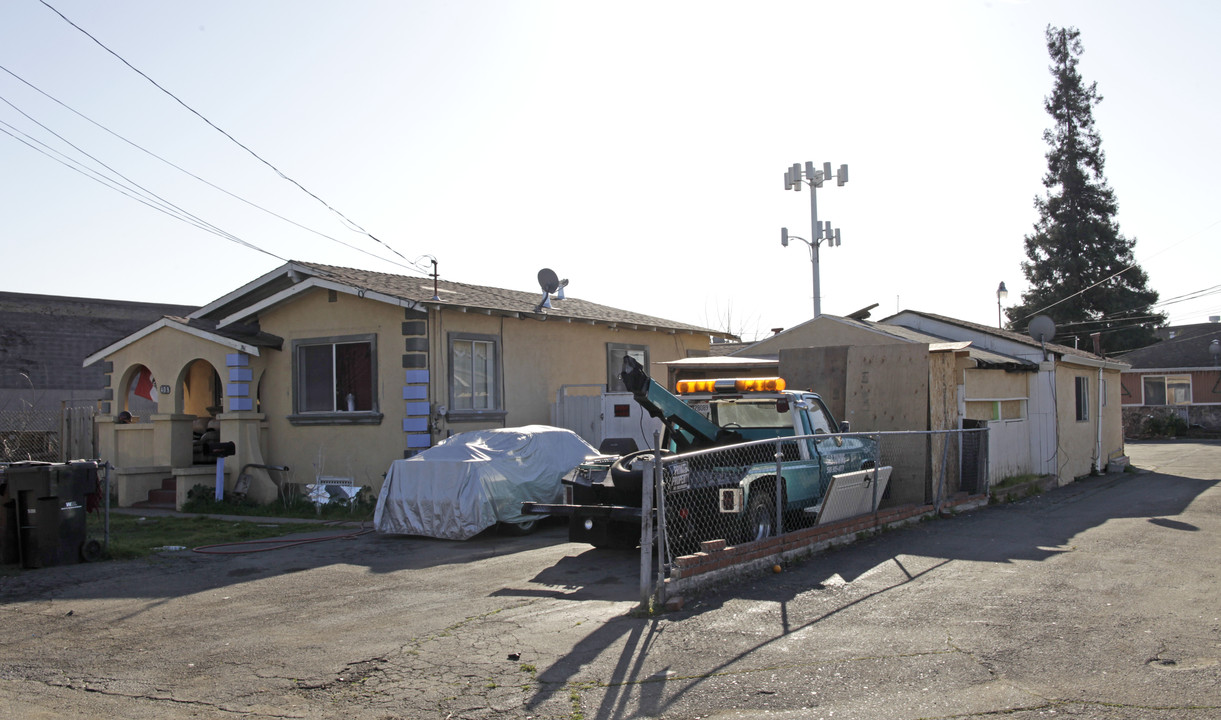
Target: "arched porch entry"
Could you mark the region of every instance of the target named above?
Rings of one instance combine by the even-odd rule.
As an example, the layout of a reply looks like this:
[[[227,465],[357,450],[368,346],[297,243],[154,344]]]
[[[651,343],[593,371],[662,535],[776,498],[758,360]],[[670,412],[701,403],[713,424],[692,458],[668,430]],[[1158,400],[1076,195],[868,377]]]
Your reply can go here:
[[[155,375],[147,365],[138,363],[129,367],[125,372],[120,383],[119,406],[116,416],[124,412],[130,414],[130,423],[150,423],[153,415],[159,412],[160,395]]]

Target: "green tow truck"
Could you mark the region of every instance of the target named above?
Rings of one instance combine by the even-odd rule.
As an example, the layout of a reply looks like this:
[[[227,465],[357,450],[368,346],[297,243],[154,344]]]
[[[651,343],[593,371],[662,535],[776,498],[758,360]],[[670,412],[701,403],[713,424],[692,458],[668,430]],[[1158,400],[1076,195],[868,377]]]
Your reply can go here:
[[[661,441],[667,542],[676,555],[695,551],[701,541],[722,538],[733,544],[761,539],[786,529],[827,521],[826,512],[842,518],[875,510],[890,476],[890,467],[878,468],[878,446],[872,438],[839,435],[848,431],[847,423],[837,423],[817,393],[785,390],[785,381],[778,377],[679,381],[676,396],[651,378],[637,361],[627,356],[620,376],[638,404],[665,425]],[[653,449],[621,455],[593,455],[563,478],[564,504],[522,503],[525,513],[568,516],[570,540],[605,548],[633,548],[641,539],[642,478],[657,461]]]

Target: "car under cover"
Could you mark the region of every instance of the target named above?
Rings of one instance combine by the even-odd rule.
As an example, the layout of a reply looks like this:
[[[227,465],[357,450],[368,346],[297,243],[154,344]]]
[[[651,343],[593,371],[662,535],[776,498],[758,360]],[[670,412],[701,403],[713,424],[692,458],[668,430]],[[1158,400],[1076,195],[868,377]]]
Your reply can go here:
[[[571,430],[541,425],[473,431],[455,435],[410,458],[392,462],[382,487],[374,514],[374,528],[381,533],[408,534],[464,541],[497,523],[526,523],[538,518],[521,512],[522,500],[557,504],[563,497],[560,479],[588,456],[598,454],[596,449]]]

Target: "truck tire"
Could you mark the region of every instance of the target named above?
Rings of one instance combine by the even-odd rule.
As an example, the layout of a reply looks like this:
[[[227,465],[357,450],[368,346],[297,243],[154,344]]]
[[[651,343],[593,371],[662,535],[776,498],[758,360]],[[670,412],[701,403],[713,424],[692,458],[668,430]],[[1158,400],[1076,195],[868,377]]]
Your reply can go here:
[[[768,493],[757,493],[752,495],[746,516],[745,541],[749,542],[761,540],[774,535],[777,525],[775,515],[776,510],[774,496]]]

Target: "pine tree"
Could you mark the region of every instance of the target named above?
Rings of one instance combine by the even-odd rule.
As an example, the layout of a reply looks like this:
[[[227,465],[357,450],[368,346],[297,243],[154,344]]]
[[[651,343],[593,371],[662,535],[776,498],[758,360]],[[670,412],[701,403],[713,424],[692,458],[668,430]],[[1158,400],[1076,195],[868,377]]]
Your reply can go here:
[[[1024,240],[1027,259],[1021,265],[1031,289],[1022,295],[1022,303],[1006,310],[1011,328],[1024,331],[1033,315],[1048,314],[1058,325],[1056,342],[1092,350],[1089,335],[1101,331],[1103,348],[1108,354],[1147,345],[1154,341],[1152,328],[1165,322],[1164,315],[1152,313],[1151,307],[1158,299],[1157,292],[1147,287],[1147,274],[1135,264],[1133,253],[1135,242],[1121,235],[1115,216],[1119,206],[1104,176],[1104,155],[1093,117],[1093,107],[1102,101],[1094,82],[1086,86],[1077,68],[1083,48],[1077,28],[1054,28],[1049,25],[1045,32],[1055,86],[1044,107],[1053,119],[1053,127],[1043,132],[1048,146],[1048,169],[1043,179],[1047,195],[1034,199],[1040,217]]]

